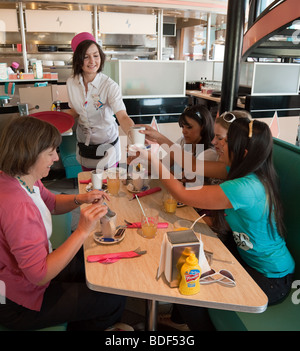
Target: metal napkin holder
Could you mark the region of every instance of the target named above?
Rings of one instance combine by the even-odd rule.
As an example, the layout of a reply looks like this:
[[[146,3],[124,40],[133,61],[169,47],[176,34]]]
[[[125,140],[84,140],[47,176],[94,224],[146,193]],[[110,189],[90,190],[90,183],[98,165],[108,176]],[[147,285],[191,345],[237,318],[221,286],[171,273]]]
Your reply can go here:
[[[158,278],[163,271],[166,278],[171,288],[178,287],[180,280],[180,273],[178,269],[178,263],[182,262],[182,257],[186,257],[190,253],[194,253],[199,260],[199,258],[201,241],[198,238],[193,230],[183,230],[179,231],[173,231],[165,233],[164,241],[162,245],[161,260],[159,269],[158,274]],[[185,250],[186,255],[182,256]]]

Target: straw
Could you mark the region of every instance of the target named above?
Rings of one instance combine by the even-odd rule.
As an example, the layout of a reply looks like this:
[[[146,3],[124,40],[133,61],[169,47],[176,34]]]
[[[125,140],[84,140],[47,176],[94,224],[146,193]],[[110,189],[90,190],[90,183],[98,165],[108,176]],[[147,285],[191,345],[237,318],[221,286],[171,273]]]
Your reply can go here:
[[[190,230],[193,228],[196,223],[197,222],[205,216],[207,215],[205,214],[203,214],[203,215],[196,219],[190,228]]]
[[[147,217],[141,204],[137,195],[135,193],[135,196],[138,202],[143,214],[146,219],[148,226],[149,226],[148,218]]]

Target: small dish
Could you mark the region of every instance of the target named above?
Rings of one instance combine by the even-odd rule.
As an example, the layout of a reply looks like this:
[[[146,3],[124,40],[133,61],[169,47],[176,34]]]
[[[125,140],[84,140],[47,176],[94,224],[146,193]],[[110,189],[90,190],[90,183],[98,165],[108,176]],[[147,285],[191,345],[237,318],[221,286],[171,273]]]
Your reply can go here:
[[[131,183],[130,182],[127,186],[127,190],[130,192],[135,194],[138,193],[149,190],[150,186],[149,185],[145,186],[140,190],[135,190],[133,184]]]
[[[93,190],[93,188],[92,183],[89,183],[86,187],[86,192],[89,192]],[[105,191],[106,191],[107,187],[107,186],[106,184],[102,184],[102,190]]]
[[[100,244],[105,245],[111,245],[116,244],[120,242],[124,239],[125,235],[125,229],[123,233],[120,237],[109,238],[105,238],[103,237],[101,232],[95,232],[93,235],[94,241]],[[117,234],[118,230],[116,233]]]
[[[181,202],[177,202],[177,208],[180,208],[186,206],[185,204]]]
[[[86,187],[86,192],[89,192],[93,190],[93,188],[92,183],[89,183]]]

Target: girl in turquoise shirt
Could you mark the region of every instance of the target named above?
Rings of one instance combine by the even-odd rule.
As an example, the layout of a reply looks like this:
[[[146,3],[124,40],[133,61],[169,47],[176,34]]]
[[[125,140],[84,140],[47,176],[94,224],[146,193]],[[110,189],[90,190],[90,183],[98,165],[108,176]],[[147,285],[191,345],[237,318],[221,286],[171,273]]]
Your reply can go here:
[[[227,136],[224,140],[223,151],[219,159],[226,164],[229,170],[227,178],[222,184],[205,186],[197,190],[185,189],[182,184],[171,175],[168,179],[162,179],[163,166],[159,161],[152,158],[151,162],[158,170],[162,181],[166,187],[178,201],[194,207],[216,210],[225,210],[224,218],[231,228],[241,262],[253,278],[264,291],[269,299],[269,304],[277,303],[287,296],[290,291],[295,264],[293,259],[286,246],[284,238],[284,231],[283,218],[275,169],[272,162],[272,151],[273,145],[272,136],[268,125],[259,121],[243,118],[232,120]]]

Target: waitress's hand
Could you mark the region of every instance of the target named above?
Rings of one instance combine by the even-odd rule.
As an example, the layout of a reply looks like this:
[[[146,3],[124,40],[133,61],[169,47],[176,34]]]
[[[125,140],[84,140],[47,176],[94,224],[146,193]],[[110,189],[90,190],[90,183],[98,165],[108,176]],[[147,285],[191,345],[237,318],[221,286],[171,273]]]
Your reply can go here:
[[[80,216],[78,224],[76,231],[83,233],[86,238],[95,227],[97,222],[106,214],[108,210],[107,206],[98,203],[94,203],[81,209],[80,214]]]
[[[87,203],[85,204],[97,203],[102,204],[105,200],[110,201],[110,198],[108,194],[100,190],[92,190],[92,191],[82,194],[80,194],[76,195],[76,199],[80,204]]]

